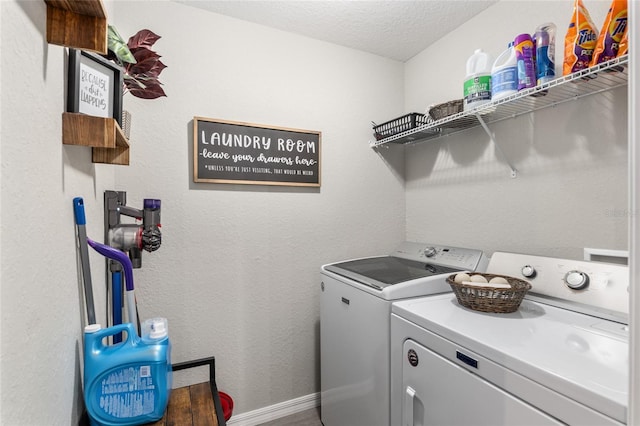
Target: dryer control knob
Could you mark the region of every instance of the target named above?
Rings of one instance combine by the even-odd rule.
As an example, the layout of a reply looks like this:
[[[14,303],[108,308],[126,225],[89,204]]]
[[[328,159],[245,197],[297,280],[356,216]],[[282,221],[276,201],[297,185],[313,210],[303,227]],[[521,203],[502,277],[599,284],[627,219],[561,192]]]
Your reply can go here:
[[[575,290],[579,290],[587,287],[589,283],[589,279],[588,275],[582,272],[576,270],[572,270],[567,273],[564,278],[565,284],[570,288]]]
[[[424,249],[424,255],[427,257],[431,257],[435,256],[437,252],[435,248],[433,247],[428,247]]]
[[[524,277],[529,278],[533,278],[535,277],[537,272],[536,271],[534,267],[530,265],[526,265],[522,267],[521,272]]]

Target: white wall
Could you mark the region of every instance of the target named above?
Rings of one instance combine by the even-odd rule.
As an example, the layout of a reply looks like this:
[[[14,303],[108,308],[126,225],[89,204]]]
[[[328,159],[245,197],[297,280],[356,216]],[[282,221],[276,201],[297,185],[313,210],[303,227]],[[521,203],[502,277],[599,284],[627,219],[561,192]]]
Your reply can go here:
[[[430,241],[480,248],[490,253],[500,250],[582,259],[582,247],[627,249],[628,198],[627,191],[627,96],[625,87],[610,92],[492,125],[496,140],[520,174],[511,180],[509,168],[481,128],[409,147],[406,152],[407,239]],[[482,48],[496,57],[517,34],[534,32],[536,25],[550,21],[556,23],[558,30],[556,55],[557,69],[561,72],[565,31],[571,18],[573,1],[503,1],[489,8],[406,63],[405,109],[423,111],[430,105],[461,98],[466,60],[476,48]],[[602,24],[610,1],[586,1],[585,3],[598,30]]]
[[[368,147],[371,120],[380,122],[408,111],[423,111],[428,105],[459,97],[465,61],[478,43],[497,56],[506,40],[550,18],[562,29],[571,16],[570,2],[501,2],[404,65],[381,58],[167,2],[107,2],[111,21],[127,36],[146,26],[163,37],[155,46],[169,67],[160,76],[169,97],[149,102],[126,96],[125,107],[134,113],[130,167],[91,164],[89,148],[61,145],[61,114],[64,109],[65,48],[46,44],[44,1],[0,1],[0,163],[1,368],[0,423],[15,425],[75,424],[80,412],[82,315],[71,203],[74,196],[84,196],[90,237],[102,235],[102,197],[105,189],[127,190],[130,205],[139,206],[146,197],[162,198],[163,244],[158,252],[143,255],[143,268],[135,273],[141,317],[168,316],[175,362],[211,355],[217,356],[219,387],[235,397],[237,414],[318,391],[318,310],[319,266],[327,261],[384,253],[406,238],[476,247],[580,257],[582,246],[626,248],[626,102],[624,89],[494,126],[496,137],[521,173],[514,181],[482,131],[474,131],[406,149],[406,185],[403,150],[393,146],[378,153]],[[317,189],[192,184],[192,117],[200,116],[322,131],[322,188]],[[92,255],[92,270],[100,317],[104,315],[103,261]],[[609,1],[585,1],[600,26]],[[176,377],[178,384],[205,378],[201,373]],[[445,58],[447,66],[434,66],[434,58]]]
[[[115,2],[113,20],[122,34],[130,35],[147,27],[163,37],[154,46],[168,66],[160,76],[169,97],[149,102],[125,96],[125,107],[133,112],[131,166],[117,170],[116,189],[127,191],[134,206],[145,197],[162,198],[163,245],[156,253],[143,255],[143,267],[136,275],[141,316],[168,316],[176,362],[216,355],[219,388],[235,397],[237,414],[319,391],[319,265],[340,259],[389,252],[404,236],[403,150],[391,150],[386,159],[395,164],[391,168],[367,145],[371,135],[370,123],[402,113],[403,64],[174,3],[160,2],[149,8],[145,2]],[[322,187],[318,189],[192,183],[192,117],[197,116],[322,131]]]
[[[388,252],[404,238],[405,221],[402,149],[387,149],[383,158],[368,147],[371,120],[380,121],[403,113],[403,64],[389,60],[167,2],[108,2],[110,21],[126,36],[148,27],[163,37],[155,46],[168,67],[160,76],[169,97],[149,102],[125,96],[125,107],[133,113],[131,166],[92,165],[88,148],[61,145],[61,115],[64,109],[65,48],[46,44],[44,1],[0,1],[2,81],[1,210],[2,348],[0,424],[18,425],[75,425],[81,409],[81,312],[72,203],[74,196],[84,196],[90,237],[102,239],[102,193],[108,189],[128,191],[128,205],[141,206],[143,198],[162,198],[163,245],[156,253],[143,255],[143,268],[134,272],[141,318],[162,315],[168,318],[175,362],[216,355],[219,387],[235,398],[237,414],[316,392],[319,388],[319,265],[344,258]],[[322,131],[322,186],[318,189],[201,184],[192,183],[192,117],[197,116]],[[104,318],[104,268],[102,260],[92,254],[92,272],[100,318]],[[207,380],[204,370],[176,376],[176,384]]]
[[[45,43],[45,2],[25,1],[1,1],[0,5],[1,123],[0,129],[1,187],[0,203],[1,359],[0,423],[10,425],[73,425],[82,410],[81,382],[82,330],[84,309],[80,302],[82,296],[76,260],[75,231],[72,203],[74,197],[83,196],[86,208],[87,232],[95,238],[102,238],[102,192],[114,184],[114,166],[92,165],[90,148],[61,145],[61,117],[64,109],[65,89],[66,52],[64,48]],[[104,276],[103,262],[93,256],[92,268],[96,298],[104,301],[104,285],[97,279]],[[101,303],[95,308],[103,315],[105,306]]]

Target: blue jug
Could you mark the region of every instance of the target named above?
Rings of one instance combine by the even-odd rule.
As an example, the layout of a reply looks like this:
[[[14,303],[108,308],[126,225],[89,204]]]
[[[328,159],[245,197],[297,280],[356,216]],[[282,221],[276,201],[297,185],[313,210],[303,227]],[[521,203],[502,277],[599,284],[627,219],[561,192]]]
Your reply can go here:
[[[134,324],[126,323],[103,329],[97,324],[88,325],[85,329],[84,356],[84,400],[92,425],[106,426],[125,425],[138,425],[160,420],[163,416],[169,400],[172,384],[171,347],[167,331],[167,321],[163,318],[155,318],[142,323],[142,338],[138,337]],[[126,341],[112,345],[107,345],[103,342],[108,337],[122,332],[126,332]]]

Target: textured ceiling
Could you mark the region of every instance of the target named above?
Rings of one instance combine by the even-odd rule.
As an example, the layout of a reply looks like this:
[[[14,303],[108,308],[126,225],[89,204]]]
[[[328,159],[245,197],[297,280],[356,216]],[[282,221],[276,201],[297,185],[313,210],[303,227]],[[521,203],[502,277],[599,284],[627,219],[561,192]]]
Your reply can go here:
[[[427,0],[389,0],[385,1],[325,0],[272,1],[257,0],[215,1],[209,0],[173,0],[180,3],[217,13],[348,47],[404,62],[412,57],[446,34],[496,2],[498,0],[451,0],[447,1]]]

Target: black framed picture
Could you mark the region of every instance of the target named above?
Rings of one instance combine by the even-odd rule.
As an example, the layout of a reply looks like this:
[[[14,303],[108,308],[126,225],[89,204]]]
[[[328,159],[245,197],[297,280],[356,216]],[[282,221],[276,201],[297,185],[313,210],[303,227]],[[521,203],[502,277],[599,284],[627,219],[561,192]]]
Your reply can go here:
[[[321,131],[316,131],[200,117],[193,117],[193,160],[194,182],[201,183],[299,186],[310,187],[320,187],[321,162]]]
[[[85,51],[69,48],[67,107],[67,112],[88,114],[88,115],[115,119],[122,126],[122,93],[123,75],[122,68],[98,55]]]

